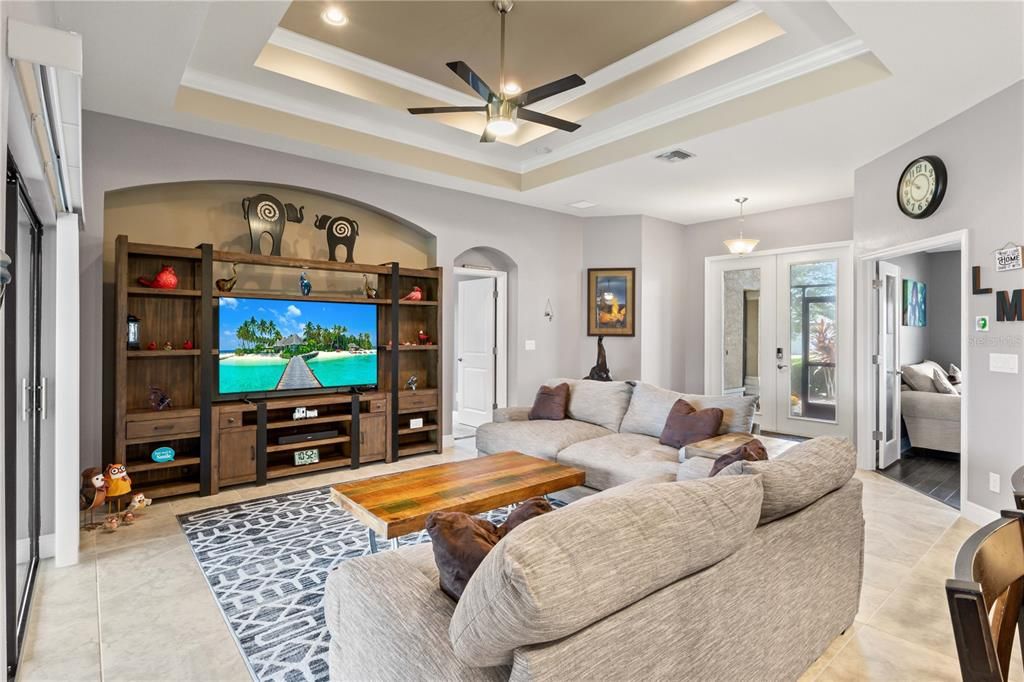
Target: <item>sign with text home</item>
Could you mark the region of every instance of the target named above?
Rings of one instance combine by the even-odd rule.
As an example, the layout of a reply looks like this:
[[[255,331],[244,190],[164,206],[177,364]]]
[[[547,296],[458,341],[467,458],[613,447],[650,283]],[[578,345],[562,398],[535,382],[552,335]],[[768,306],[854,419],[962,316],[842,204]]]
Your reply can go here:
[[[995,268],[997,272],[1002,272],[1014,270],[1018,270],[1024,268],[1024,262],[1022,262],[1022,247],[1017,245],[1012,245],[995,251]]]

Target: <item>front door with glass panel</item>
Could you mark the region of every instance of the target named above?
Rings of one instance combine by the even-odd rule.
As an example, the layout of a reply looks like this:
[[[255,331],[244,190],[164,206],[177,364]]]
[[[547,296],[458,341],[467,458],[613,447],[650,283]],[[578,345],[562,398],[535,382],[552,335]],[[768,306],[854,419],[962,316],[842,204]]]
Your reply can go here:
[[[844,247],[755,257],[713,259],[708,261],[706,312],[706,392],[710,394],[740,393],[760,396],[759,420],[762,430],[807,436],[830,435],[852,436],[853,399],[852,274],[849,247]]]

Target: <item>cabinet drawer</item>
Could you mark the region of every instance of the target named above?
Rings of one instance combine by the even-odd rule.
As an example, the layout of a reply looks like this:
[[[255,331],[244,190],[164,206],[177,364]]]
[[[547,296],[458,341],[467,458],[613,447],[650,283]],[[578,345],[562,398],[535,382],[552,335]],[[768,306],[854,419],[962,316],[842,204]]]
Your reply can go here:
[[[236,428],[244,425],[243,412],[220,412],[219,427],[222,429]]]
[[[126,439],[136,439],[154,437],[169,437],[179,435],[197,433],[200,429],[200,420],[199,415],[187,416],[166,419],[159,419],[127,422],[126,427]]]
[[[427,392],[414,392],[410,391],[401,393],[399,400],[399,410],[416,409],[432,409],[437,407],[437,395],[435,391]]]
[[[372,413],[376,413],[385,412],[387,408],[387,402],[384,398],[379,400],[374,400],[370,401],[370,406],[369,411]]]

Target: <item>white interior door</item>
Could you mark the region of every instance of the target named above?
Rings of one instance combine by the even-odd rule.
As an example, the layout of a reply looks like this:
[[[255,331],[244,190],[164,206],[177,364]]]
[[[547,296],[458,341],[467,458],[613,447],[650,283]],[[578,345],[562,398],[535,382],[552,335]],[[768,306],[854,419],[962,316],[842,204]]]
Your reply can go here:
[[[774,357],[776,316],[775,312],[776,298],[774,290],[776,265],[776,256],[746,257],[708,261],[707,267],[705,316],[706,330],[706,354],[705,394],[716,395],[735,393],[760,396],[756,420],[762,430],[776,431],[776,415]]]
[[[474,428],[491,421],[496,403],[495,383],[496,323],[496,280],[491,277],[458,281],[457,355],[459,396],[458,405],[458,422]]]
[[[901,375],[899,358],[900,340],[900,330],[902,318],[901,273],[899,267],[880,260],[877,264],[876,313],[876,392],[877,406],[875,434],[877,444],[878,468],[885,468],[896,462],[900,458],[901,440],[901,412],[900,393]]]
[[[777,255],[777,341],[773,347],[777,397],[776,431],[810,437],[827,435],[853,437],[854,356],[852,259],[849,246],[828,249],[803,251]]]

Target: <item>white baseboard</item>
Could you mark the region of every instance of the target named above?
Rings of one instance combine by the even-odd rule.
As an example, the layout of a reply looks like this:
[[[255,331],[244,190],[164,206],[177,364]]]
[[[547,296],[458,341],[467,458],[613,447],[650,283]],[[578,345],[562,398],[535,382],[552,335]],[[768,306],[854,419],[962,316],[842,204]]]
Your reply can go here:
[[[52,534],[40,536],[39,542],[40,546],[40,559],[50,558],[55,555],[55,535]],[[29,561],[30,543],[28,538],[24,539],[19,539],[16,544],[16,562],[20,564]]]
[[[961,499],[961,516],[972,522],[982,526],[999,518],[999,514],[996,512],[975,503]]]
[[[443,448],[449,448],[454,447],[455,443],[455,439],[453,434],[445,434],[442,438],[442,444]]]

